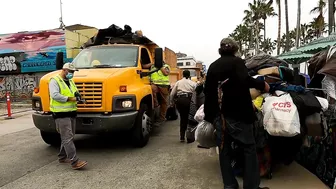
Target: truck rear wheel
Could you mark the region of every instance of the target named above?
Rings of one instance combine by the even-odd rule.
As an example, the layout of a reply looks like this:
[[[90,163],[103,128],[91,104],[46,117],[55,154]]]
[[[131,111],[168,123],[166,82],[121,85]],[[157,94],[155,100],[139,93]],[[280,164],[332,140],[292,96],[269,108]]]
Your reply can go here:
[[[58,133],[54,133],[48,132],[40,131],[42,139],[44,140],[44,142],[52,146],[60,146],[61,142],[61,139],[59,134]]]
[[[134,146],[138,147],[142,147],[146,146],[149,140],[150,134],[152,127],[152,117],[153,113],[152,111],[146,104],[142,103],[141,102],[140,107],[137,117],[136,117],[134,125],[131,132],[132,132],[132,142]]]

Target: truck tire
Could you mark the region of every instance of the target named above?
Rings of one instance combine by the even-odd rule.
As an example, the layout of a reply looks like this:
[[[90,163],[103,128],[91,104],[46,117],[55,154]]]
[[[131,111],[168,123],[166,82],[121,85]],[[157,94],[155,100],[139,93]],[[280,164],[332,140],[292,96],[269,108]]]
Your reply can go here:
[[[146,104],[142,103],[140,105],[140,110],[139,108],[138,114],[135,120],[134,125],[131,131],[132,137],[132,144],[136,147],[141,147],[139,148],[146,146],[149,140],[151,129],[152,131],[152,116],[153,112],[150,112],[153,110],[150,110]]]
[[[45,143],[46,143],[52,146],[56,146],[56,147],[60,146],[61,142],[61,139],[59,134],[58,133],[54,133],[48,132],[40,131],[41,136]]]

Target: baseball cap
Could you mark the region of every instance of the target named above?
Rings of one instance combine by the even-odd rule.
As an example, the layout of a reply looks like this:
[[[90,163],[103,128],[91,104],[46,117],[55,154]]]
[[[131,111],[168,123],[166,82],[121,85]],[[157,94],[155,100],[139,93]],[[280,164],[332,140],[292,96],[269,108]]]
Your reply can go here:
[[[224,45],[231,46],[238,46],[237,42],[233,39],[229,37],[227,38],[223,38],[220,43],[220,46]]]
[[[76,69],[74,65],[71,63],[66,63],[63,65],[63,69],[67,69],[73,71],[78,71],[78,69]]]

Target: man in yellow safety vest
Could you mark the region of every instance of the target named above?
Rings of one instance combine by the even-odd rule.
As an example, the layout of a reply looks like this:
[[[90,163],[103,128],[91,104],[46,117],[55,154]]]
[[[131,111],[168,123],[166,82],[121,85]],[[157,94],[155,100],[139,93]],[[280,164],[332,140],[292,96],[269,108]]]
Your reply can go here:
[[[159,119],[156,123],[156,125],[159,125],[163,123],[166,119],[166,113],[168,106],[169,91],[170,85],[169,75],[170,73],[170,67],[169,65],[164,63],[163,67],[159,70],[155,72],[150,75],[151,85],[153,93],[154,107],[156,108],[160,106],[160,115]],[[150,71],[153,71],[157,69],[154,65],[152,65]],[[160,99],[160,103],[159,105],[158,96]]]
[[[54,118],[57,132],[61,135],[61,144],[60,151],[58,155],[59,163],[71,163],[72,169],[80,169],[87,165],[86,161],[79,160],[76,154],[76,149],[73,141],[76,129],[77,103],[77,99],[75,94],[78,93],[77,87],[76,86],[72,79],[76,69],[72,63],[66,63],[63,67],[62,72],[57,75],[51,78],[49,83],[50,105],[50,109]]]

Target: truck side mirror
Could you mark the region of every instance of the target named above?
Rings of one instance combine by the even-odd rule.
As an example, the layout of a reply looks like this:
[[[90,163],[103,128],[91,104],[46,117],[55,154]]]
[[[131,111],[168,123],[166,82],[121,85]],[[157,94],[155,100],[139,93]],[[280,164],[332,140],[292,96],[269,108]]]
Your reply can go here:
[[[64,62],[64,61],[63,57],[64,59],[63,52],[58,52],[56,56],[56,70],[59,70],[63,68]]]
[[[154,66],[159,69],[163,67],[163,49],[161,48],[156,48],[155,51],[155,59]]]

